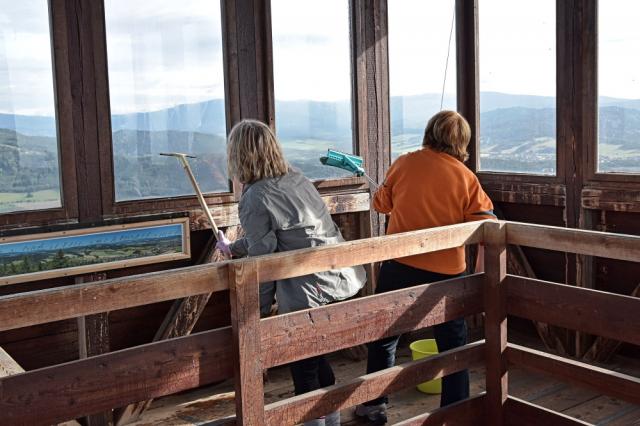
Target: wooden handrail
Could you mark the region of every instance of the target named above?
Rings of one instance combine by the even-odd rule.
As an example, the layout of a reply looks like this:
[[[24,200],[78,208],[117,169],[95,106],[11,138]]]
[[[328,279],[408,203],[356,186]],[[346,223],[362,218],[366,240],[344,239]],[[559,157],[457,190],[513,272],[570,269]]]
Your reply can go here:
[[[640,299],[514,276],[506,275],[506,243],[640,262],[640,237],[504,222],[483,221],[354,241],[340,244],[53,289],[0,297],[0,331],[9,329],[222,290],[230,289],[233,326],[155,343],[7,377],[0,378],[0,424],[57,422],[136,401],[166,395],[235,375],[238,422],[248,424],[297,422],[422,381],[424,375],[437,377],[485,360],[487,367],[487,394],[461,403],[457,409],[449,408],[411,419],[405,424],[432,424],[466,408],[485,412],[495,424],[512,424],[518,416],[527,421],[560,421],[564,424],[583,424],[508,396],[507,361],[525,368],[552,373],[563,379],[593,387],[610,395],[639,403],[640,383],[639,379],[507,343],[506,313],[634,343],[640,345]],[[487,248],[485,273],[344,302],[259,320],[257,295],[259,283],[332,269],[429,252],[485,241]],[[261,399],[262,369],[348,347],[486,310],[485,340],[426,360],[400,366],[273,404],[255,403]]]
[[[523,277],[508,275],[506,279],[508,292],[508,313],[511,315],[564,327],[634,344],[640,346],[640,298],[621,295]]]
[[[505,417],[507,426],[538,426],[542,425],[563,426],[592,426],[591,424],[544,408],[517,398],[508,396],[505,406]]]
[[[464,369],[481,365],[484,360],[484,341],[480,341],[440,354],[395,366],[391,368],[352,379],[346,382],[300,395],[270,404],[265,407],[265,423],[271,425],[293,425],[338,410],[354,406],[386,394],[390,394],[425,381],[443,377]]]
[[[509,343],[507,349],[507,359],[510,364],[529,370],[549,375],[562,380],[581,386],[589,387],[609,396],[624,400],[640,406],[640,378],[635,377],[587,364],[582,362],[561,357],[518,345]]]
[[[104,312],[182,298],[192,295],[216,292],[228,289],[227,272],[227,261],[213,265],[200,265],[191,267],[132,276],[22,293],[0,297],[0,331],[8,330]]]
[[[0,384],[0,425],[22,424],[52,424],[80,417],[138,401],[167,395],[233,377],[233,359],[231,326],[183,337],[144,345],[1,378]]]
[[[0,297],[0,331],[126,308],[228,289],[228,265],[246,262],[247,258],[231,261],[188,267],[166,271],[23,293]],[[250,258],[258,262],[261,281],[265,282],[294,277],[337,268],[370,263],[406,256],[436,251],[480,242],[483,236],[482,229],[484,221],[468,223],[346,242],[338,244]]]
[[[617,234],[595,231],[513,222],[506,222],[507,230],[507,243],[515,245],[538,248],[606,258],[636,262],[640,262],[640,236]]]
[[[232,327],[225,327],[188,336],[148,344],[24,373],[0,379],[0,424],[9,424],[17,418],[26,423],[45,422],[53,423],[142,400],[167,395],[233,377]],[[402,333],[482,311],[482,295],[483,273],[443,282],[418,286],[408,289],[329,305],[319,308],[260,320],[260,348],[269,348],[261,352],[265,367],[271,366],[372,341],[386,335]],[[352,312],[350,323],[339,333],[335,333],[335,326],[341,318],[346,318],[345,312]],[[294,345],[284,336],[288,328],[301,343]],[[403,302],[398,306],[389,306],[393,299]],[[29,404],[14,403],[30,399]],[[326,336],[324,342],[319,341],[322,335]],[[372,330],[365,325],[375,324]],[[421,303],[410,304],[410,299]]]
[[[395,424],[395,426],[439,426],[443,425],[458,426],[466,426],[491,425],[486,416],[486,393],[484,392],[475,396],[435,410],[432,412],[422,414]]]
[[[483,274],[468,276],[352,300],[315,309],[300,311],[261,320],[262,347],[270,349],[262,353],[262,360],[265,368],[288,363],[298,360],[359,345],[385,337],[396,335],[483,312],[482,292],[484,280]]]

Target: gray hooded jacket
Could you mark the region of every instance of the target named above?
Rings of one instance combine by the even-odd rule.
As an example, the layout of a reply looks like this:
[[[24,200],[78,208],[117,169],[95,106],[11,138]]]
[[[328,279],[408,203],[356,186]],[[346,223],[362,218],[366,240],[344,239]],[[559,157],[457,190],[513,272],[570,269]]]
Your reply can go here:
[[[232,254],[236,257],[253,256],[337,243],[344,241],[339,229],[333,221],[326,206],[313,184],[296,169],[290,169],[287,174],[276,178],[267,178],[245,186],[239,205],[240,222],[245,232],[245,237],[238,240],[231,245]],[[269,313],[274,296],[277,300],[279,313],[285,313],[317,306],[351,297],[362,288],[366,280],[366,274],[362,266],[334,270],[262,284],[260,290],[261,313]]]

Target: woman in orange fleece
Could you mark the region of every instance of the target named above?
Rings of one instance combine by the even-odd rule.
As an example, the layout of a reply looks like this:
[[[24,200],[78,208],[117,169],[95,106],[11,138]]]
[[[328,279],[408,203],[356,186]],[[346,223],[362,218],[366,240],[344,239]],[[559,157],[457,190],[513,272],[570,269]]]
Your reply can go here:
[[[430,119],[425,131],[422,149],[401,156],[391,166],[382,185],[375,194],[373,204],[376,211],[389,215],[387,234],[397,233],[470,221],[494,218],[492,202],[483,190],[477,178],[463,163],[468,158],[467,149],[471,134],[469,124],[459,113],[451,111],[442,111]],[[422,284],[458,277],[464,274],[466,267],[464,246],[426,254],[417,255],[384,262],[381,267],[376,293],[382,293]],[[369,346],[367,374],[394,366],[398,335],[373,342]],[[467,332],[465,320],[461,318],[433,327],[438,347],[441,352],[466,344]],[[442,386],[441,407],[469,397],[469,376],[466,370],[444,377]],[[356,415],[367,418],[374,424],[385,424],[387,397],[381,397],[356,407]]]

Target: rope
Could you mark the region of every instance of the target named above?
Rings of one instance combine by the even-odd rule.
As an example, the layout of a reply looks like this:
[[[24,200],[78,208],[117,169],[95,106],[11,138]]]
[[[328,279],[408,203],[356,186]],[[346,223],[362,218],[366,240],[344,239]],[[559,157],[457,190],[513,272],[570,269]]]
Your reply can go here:
[[[455,2],[454,4],[454,9],[451,22],[451,26],[448,44],[448,48],[447,53],[445,66],[443,82],[441,98],[440,110],[443,110],[443,105],[445,89],[447,76],[449,59],[450,55],[452,37],[455,21]]]

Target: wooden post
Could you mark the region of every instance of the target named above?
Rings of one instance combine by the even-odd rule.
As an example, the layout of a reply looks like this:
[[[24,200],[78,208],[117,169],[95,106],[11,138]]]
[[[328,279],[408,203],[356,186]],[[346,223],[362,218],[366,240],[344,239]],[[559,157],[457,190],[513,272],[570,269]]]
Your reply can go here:
[[[256,426],[264,424],[264,386],[262,372],[262,363],[260,347],[260,329],[259,280],[258,267],[255,261],[248,260],[240,263],[233,263],[229,265],[229,277],[231,316],[233,339],[233,350],[236,355],[234,367],[236,417],[238,425],[247,425]]]
[[[78,333],[79,358],[82,359],[110,352],[110,342],[108,312],[105,312],[92,315],[77,317]],[[101,413],[93,414],[86,417],[86,422],[87,426],[106,426],[113,425],[113,412],[111,410]],[[82,276],[76,278],[76,283],[81,283],[104,280],[106,279],[106,273],[95,273]]]
[[[484,225],[486,250],[485,255],[485,271],[486,277],[484,301],[485,305],[485,314],[486,364],[487,417],[493,426],[502,426],[504,422],[504,406],[508,395],[508,377],[505,353],[507,344],[507,321],[506,306],[507,290],[504,282],[506,275],[507,258],[506,239],[506,224],[502,222],[491,222]]]
[[[456,0],[455,4],[456,16],[456,47],[457,89],[457,111],[464,116],[470,125],[472,133],[471,141],[469,145],[469,159],[466,164],[472,171],[477,172],[479,164],[479,130],[480,126],[479,99],[478,36],[478,0]]]

